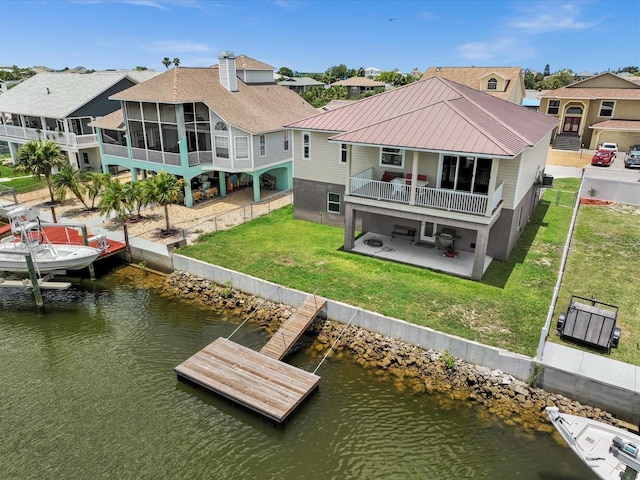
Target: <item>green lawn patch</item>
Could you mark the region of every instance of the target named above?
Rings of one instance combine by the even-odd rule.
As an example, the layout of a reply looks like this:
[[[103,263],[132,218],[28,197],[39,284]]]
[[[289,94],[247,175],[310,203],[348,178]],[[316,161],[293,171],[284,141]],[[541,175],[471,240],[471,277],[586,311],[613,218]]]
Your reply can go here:
[[[268,215],[226,231],[204,235],[197,244],[180,249],[181,254],[307,292],[318,290],[319,295],[445,332],[531,356],[535,354],[540,332],[546,318],[572,213],[572,201],[556,202],[555,191],[548,190],[507,262],[493,261],[482,282],[462,279],[428,270],[343,252],[343,229],[293,219],[291,205]],[[574,199],[579,179],[556,180],[556,187],[568,191],[567,195]]]
[[[610,358],[640,366],[640,303],[638,299],[638,277],[640,270],[640,207],[623,204],[613,204],[608,206],[588,206],[583,204],[580,208],[572,240],[565,274],[555,311],[553,327],[555,329],[558,314],[567,309],[572,294],[587,298],[597,297],[599,301],[619,307],[618,325],[623,329],[618,349],[611,349]],[[593,349],[562,341],[554,332],[549,336],[553,341],[594,352]]]

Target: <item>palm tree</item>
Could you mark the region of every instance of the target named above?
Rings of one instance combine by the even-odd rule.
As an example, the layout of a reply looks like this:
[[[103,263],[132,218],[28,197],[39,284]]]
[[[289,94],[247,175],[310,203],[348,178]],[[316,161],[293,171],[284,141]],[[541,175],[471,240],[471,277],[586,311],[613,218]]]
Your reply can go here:
[[[178,67],[180,63],[180,59],[176,57],[176,58],[173,59],[173,63],[175,67]]]
[[[168,206],[172,203],[180,201],[184,198],[183,188],[184,184],[184,179],[178,179],[176,176],[169,174],[165,171],[159,171],[155,177],[149,178],[143,182],[144,194],[148,202],[158,204],[164,207],[166,223],[166,228],[161,233],[168,234],[172,233],[169,221]]]
[[[86,189],[87,196],[91,199],[91,205],[90,210],[96,210],[95,202],[97,198],[100,193],[111,179],[111,175],[107,173],[87,172],[84,177],[84,182]]]
[[[87,210],[88,206],[84,198],[87,189],[83,181],[82,176],[80,172],[67,163],[57,173],[53,174],[52,181],[52,185],[54,192],[61,204],[66,200],[67,192],[70,191],[79,199]]]
[[[136,220],[140,220],[142,218],[141,209],[148,204],[148,201],[141,182],[135,181],[131,181],[124,184],[122,193],[125,200],[124,203],[128,211],[128,215],[129,217],[133,216],[135,211]]]
[[[32,140],[21,146],[18,151],[15,170],[30,173],[37,177],[43,175],[47,183],[51,199],[51,203],[56,203],[51,183],[51,176],[53,169],[60,168],[69,164],[69,161],[60,148],[57,143],[51,140]]]
[[[171,64],[171,61],[169,57],[164,57],[163,61],[162,59],[162,64],[168,69]]]
[[[108,217],[114,211],[119,219],[123,220],[127,216],[124,194],[124,185],[116,178],[109,178],[104,187],[104,191],[101,199],[98,205],[98,208],[100,212]]]

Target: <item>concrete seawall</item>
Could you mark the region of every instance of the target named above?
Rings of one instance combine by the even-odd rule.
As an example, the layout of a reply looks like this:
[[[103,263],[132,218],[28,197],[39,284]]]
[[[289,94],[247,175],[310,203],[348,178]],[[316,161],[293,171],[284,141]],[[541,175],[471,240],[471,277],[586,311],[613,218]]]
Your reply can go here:
[[[345,324],[350,323],[355,326],[423,348],[443,352],[447,351],[456,357],[468,363],[502,371],[524,382],[534,381],[536,386],[550,392],[561,394],[585,404],[604,409],[636,426],[640,417],[640,372],[637,376],[635,388],[605,381],[599,378],[575,373],[572,369],[546,362],[538,363],[532,358],[444,333],[348,305],[344,303],[328,299],[326,314],[329,319]],[[279,303],[295,306],[301,304],[308,293],[284,287],[264,280],[177,254],[154,252],[145,252],[144,248],[132,248],[133,262],[147,261],[156,266],[162,266],[164,271],[175,270],[183,271],[219,284],[227,284],[240,291]]]

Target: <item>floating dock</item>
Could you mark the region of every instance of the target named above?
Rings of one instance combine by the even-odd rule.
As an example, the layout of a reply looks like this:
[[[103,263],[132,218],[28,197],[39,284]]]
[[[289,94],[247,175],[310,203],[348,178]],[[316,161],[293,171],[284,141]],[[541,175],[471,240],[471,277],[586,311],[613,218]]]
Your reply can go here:
[[[294,316],[288,319],[262,350],[258,352],[221,337],[179,365],[174,369],[179,379],[201,386],[258,413],[277,424],[283,424],[298,405],[318,388],[320,377],[314,374],[285,363],[281,361],[326,304],[326,300],[310,295],[303,303]],[[277,336],[280,340],[274,341]]]

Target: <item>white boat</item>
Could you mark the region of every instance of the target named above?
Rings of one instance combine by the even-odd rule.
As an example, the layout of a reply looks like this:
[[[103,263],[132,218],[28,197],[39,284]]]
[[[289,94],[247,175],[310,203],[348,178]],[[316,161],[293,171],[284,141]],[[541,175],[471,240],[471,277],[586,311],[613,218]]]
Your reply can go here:
[[[568,445],[574,452],[594,473],[599,478],[605,480],[640,480],[640,456],[639,452],[640,436],[626,430],[601,422],[573,415],[561,413],[557,407],[547,407],[546,412],[553,425]]]
[[[11,235],[2,239],[0,243],[0,271],[28,273],[28,268],[26,254],[30,254],[35,270],[40,274],[63,270],[77,270],[87,267],[96,260],[102,252],[98,249],[89,246],[66,244],[52,244],[41,227],[37,209],[20,206],[15,206],[2,212],[8,217],[11,227]]]

